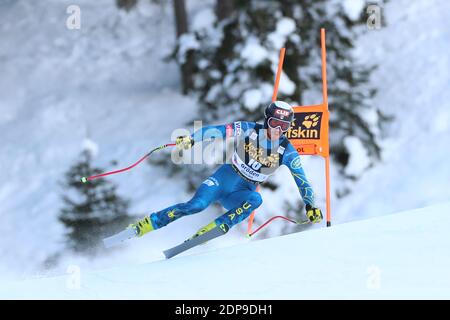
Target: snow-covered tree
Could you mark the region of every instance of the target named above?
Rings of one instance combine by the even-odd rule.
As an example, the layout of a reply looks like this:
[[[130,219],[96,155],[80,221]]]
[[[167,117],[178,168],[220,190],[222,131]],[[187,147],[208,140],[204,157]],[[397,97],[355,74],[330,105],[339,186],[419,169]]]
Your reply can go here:
[[[60,211],[59,220],[66,226],[68,231],[66,235],[68,244],[75,252],[94,253],[103,238],[112,234],[120,230],[130,222],[130,218],[127,213],[128,207],[128,202],[117,195],[116,186],[105,178],[92,180],[85,184],[81,182],[81,178],[101,173],[102,169],[91,166],[92,154],[92,150],[86,149],[81,154],[81,159],[78,161],[66,172],[64,186],[67,192],[63,195],[63,199],[65,206]]]
[[[371,100],[377,91],[369,84],[370,74],[374,67],[359,64],[353,56],[354,43],[365,25],[363,6],[359,8],[344,6],[341,1],[321,0],[309,0],[295,1],[286,0],[282,1],[235,1],[233,12],[228,14],[228,18],[219,20],[212,9],[206,9],[198,14],[193,21],[192,31],[180,37],[177,50],[177,60],[182,66],[188,54],[194,57],[195,64],[193,90],[198,96],[200,101],[198,118],[206,122],[239,120],[262,121],[264,107],[270,103],[280,48],[286,47],[284,70],[279,89],[279,98],[297,105],[315,104],[321,101],[321,72],[320,27],[327,30],[327,52],[332,155],[335,161],[342,166],[342,174],[352,176],[360,173],[346,170],[351,151],[344,142],[347,135],[359,139],[366,150],[369,158],[368,165],[372,164],[380,156],[379,137],[381,124],[385,118]]]

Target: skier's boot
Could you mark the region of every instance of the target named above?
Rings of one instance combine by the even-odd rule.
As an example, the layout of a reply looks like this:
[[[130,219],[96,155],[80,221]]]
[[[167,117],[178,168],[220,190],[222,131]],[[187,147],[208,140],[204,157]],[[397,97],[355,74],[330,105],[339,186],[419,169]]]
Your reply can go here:
[[[214,221],[209,224],[198,230],[196,234],[195,234],[190,238],[187,240],[185,241],[191,240],[211,230],[217,226],[216,222]]]
[[[132,224],[129,225],[129,228],[133,228],[135,230],[136,236],[141,237],[145,234],[151,231],[155,230],[149,217],[150,216],[146,216],[142,219],[137,221],[136,223]]]

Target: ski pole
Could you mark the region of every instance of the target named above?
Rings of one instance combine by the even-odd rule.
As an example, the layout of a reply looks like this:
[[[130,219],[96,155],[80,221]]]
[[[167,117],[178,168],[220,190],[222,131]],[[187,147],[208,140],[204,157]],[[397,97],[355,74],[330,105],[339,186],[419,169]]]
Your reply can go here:
[[[125,168],[113,171],[100,174],[88,177],[82,177],[81,180],[84,184],[91,180],[110,175],[115,174],[129,170],[133,168],[143,161],[148,157],[154,152],[158,150],[161,150],[168,147],[177,145],[174,143],[170,143],[172,144],[166,144],[155,148],[149,152],[139,160],[135,163]]]
[[[274,216],[259,227],[254,231],[252,233],[248,233],[247,236],[248,238],[252,237],[252,236],[263,228],[274,220],[278,218],[280,218],[295,224],[300,225],[304,225],[310,223],[310,221],[308,220],[304,220],[298,221],[284,217],[285,216]]]

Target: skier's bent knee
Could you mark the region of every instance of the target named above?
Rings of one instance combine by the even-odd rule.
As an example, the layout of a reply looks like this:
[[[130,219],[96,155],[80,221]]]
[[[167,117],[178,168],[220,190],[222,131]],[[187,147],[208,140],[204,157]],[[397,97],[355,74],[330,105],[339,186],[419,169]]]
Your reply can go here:
[[[248,202],[252,205],[253,209],[255,209],[259,207],[262,203],[263,201],[261,196],[258,192],[254,192],[248,197],[247,202]]]

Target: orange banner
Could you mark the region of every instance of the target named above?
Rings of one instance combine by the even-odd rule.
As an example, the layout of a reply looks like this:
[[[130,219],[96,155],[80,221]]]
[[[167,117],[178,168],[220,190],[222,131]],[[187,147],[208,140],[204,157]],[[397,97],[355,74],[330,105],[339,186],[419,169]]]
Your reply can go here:
[[[329,156],[329,130],[328,126],[329,120],[329,113],[326,105],[317,105],[313,106],[296,106],[293,108],[295,113],[294,122],[286,135],[299,154],[304,155],[320,155],[324,157]]]

